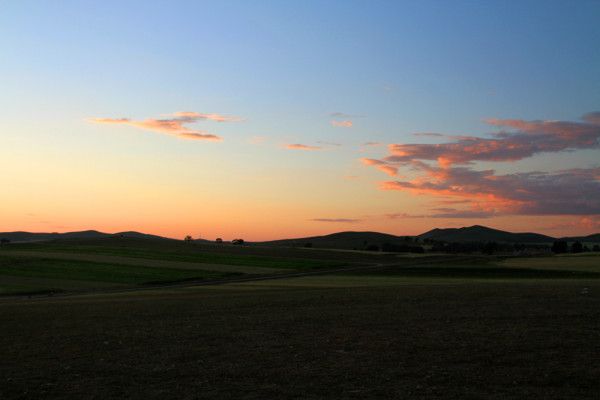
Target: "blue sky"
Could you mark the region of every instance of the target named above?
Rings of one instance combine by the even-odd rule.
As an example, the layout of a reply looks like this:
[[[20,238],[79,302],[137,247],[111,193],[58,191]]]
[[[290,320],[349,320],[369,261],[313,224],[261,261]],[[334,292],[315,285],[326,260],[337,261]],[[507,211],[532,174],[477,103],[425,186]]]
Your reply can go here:
[[[206,160],[206,166],[216,166],[233,174],[240,170],[259,176],[269,170],[290,170],[293,174],[329,172],[333,175],[361,174],[359,144],[369,141],[388,143],[434,142],[439,139],[413,137],[415,131],[482,136],[495,130],[482,122],[486,118],[577,121],[583,114],[600,110],[600,23],[600,1],[481,1],[403,1],[211,2],[189,1],[5,1],[0,14],[1,82],[0,106],[4,115],[0,127],[14,154],[60,160],[70,155],[77,159],[111,163],[135,159],[144,171],[153,161],[162,162],[168,177],[180,173],[167,165],[177,159]],[[197,146],[158,137],[139,144],[143,134],[126,127],[104,128],[87,123],[88,118],[156,118],[179,111],[193,111],[242,116],[242,124],[218,124],[219,134],[227,139],[221,144],[208,143]],[[530,157],[517,166],[505,163],[496,167],[502,171],[556,169],[558,164],[570,167],[590,167],[599,158],[597,149]],[[345,146],[303,159],[261,145],[249,150],[248,141],[260,135],[273,147],[294,143],[338,142]],[[333,111],[352,115],[353,129],[336,128],[329,124]],[[391,207],[388,199],[382,207]]]

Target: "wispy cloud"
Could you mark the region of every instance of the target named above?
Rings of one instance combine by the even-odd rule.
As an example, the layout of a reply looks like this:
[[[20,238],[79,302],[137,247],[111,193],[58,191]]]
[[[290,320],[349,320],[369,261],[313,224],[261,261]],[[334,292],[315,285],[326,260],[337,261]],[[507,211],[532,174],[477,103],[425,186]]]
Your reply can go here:
[[[567,229],[579,229],[584,228],[591,231],[596,231],[600,230],[600,216],[584,216],[579,218],[573,219],[566,221],[562,221],[555,223],[542,226],[535,229],[546,230],[552,230],[563,231]]]
[[[358,118],[362,118],[365,116],[363,115],[349,114],[341,112],[333,112],[329,114],[329,115],[334,118],[345,119]]]
[[[334,146],[338,147],[343,145],[340,143],[332,142],[322,141],[318,141],[317,143],[328,146]]]
[[[317,222],[338,223],[355,223],[363,221],[360,219],[340,218],[315,218],[310,220],[311,221]]]
[[[363,118],[363,115],[357,115],[349,114],[341,112],[334,112],[329,114],[332,119],[330,122],[331,125],[335,127],[345,128],[349,128],[353,127],[353,123],[352,119],[359,118]]]
[[[353,122],[350,120],[340,120],[342,121],[331,120],[330,122],[332,126],[337,127],[351,128],[353,126]]]
[[[489,218],[496,215],[494,212],[479,210],[470,210],[448,209],[443,210],[437,209],[430,209],[431,213],[423,214],[397,213],[386,214],[385,217],[391,219],[415,219],[429,218],[452,219],[456,218],[465,219],[476,218],[474,219]]]
[[[395,219],[414,218],[426,218],[426,215],[419,215],[401,212],[402,213],[393,213],[385,214],[384,216],[389,219]]]
[[[416,132],[418,133],[413,133],[413,136],[422,137],[442,137],[447,136],[439,133],[427,132]]]
[[[287,149],[294,150],[298,150],[313,151],[320,150],[323,148],[320,146],[315,146],[302,144],[296,143],[298,144],[288,144],[284,146]]]
[[[177,112],[173,114],[173,116],[184,119],[189,119],[189,122],[194,122],[202,120],[208,120],[221,123],[226,122],[240,122],[244,120],[240,117],[234,116],[228,116],[220,114],[212,113],[205,113],[189,112],[185,111],[183,112]]]
[[[374,166],[381,171],[391,176],[397,176],[398,174],[398,168],[394,166],[390,165],[384,161],[375,159],[366,158],[362,158],[361,161],[364,165]]]
[[[169,118],[157,119],[149,119],[138,121],[127,118],[93,118],[88,121],[98,124],[129,125],[141,129],[170,135],[184,139],[199,140],[220,141],[223,139],[216,135],[203,130],[192,129],[184,125],[186,125],[202,121],[211,121],[220,123],[241,121],[240,117],[226,116],[219,114],[207,114],[185,111],[187,112],[177,112],[169,116]]]

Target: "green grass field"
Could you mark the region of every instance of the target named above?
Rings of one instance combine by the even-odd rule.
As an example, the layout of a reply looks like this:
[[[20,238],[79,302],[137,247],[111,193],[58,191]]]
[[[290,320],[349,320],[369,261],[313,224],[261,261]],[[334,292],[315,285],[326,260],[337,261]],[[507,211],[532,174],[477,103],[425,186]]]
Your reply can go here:
[[[510,258],[506,259],[477,256],[432,256],[410,257],[388,255],[384,256],[328,251],[305,251],[294,249],[221,246],[197,246],[174,241],[160,241],[101,239],[97,240],[64,241],[16,244],[0,248],[0,295],[6,295],[98,290],[121,287],[134,287],[152,284],[222,279],[282,274],[292,272],[308,272],[366,265],[380,265],[377,269],[345,272],[341,274],[361,277],[365,280],[376,276],[396,279],[440,281],[445,279],[453,281],[468,280],[597,279],[600,275],[600,256]]]
[[[306,259],[282,256],[280,250],[268,255],[242,254],[235,248],[231,248],[233,254],[224,253],[222,248],[204,248],[177,242],[89,240],[85,241],[66,241],[14,244],[0,249],[0,295],[31,294],[42,294],[74,291],[99,290],[115,287],[133,287],[141,285],[180,282],[194,280],[210,280],[273,274],[295,271],[307,271],[344,266],[349,262],[326,259]]]
[[[11,257],[0,256],[0,275],[7,275],[17,277],[66,280],[93,281],[124,284],[139,284],[176,281],[190,279],[203,279],[237,275],[233,273],[219,273],[210,271],[164,268],[111,264],[54,259]]]
[[[534,258],[536,257],[524,258],[515,258],[502,261],[499,265],[502,267],[529,268],[534,269],[553,270],[576,271],[600,273],[600,254],[594,253],[589,254],[583,253],[578,254],[572,254],[550,257]]]
[[[5,251],[53,252],[68,253],[81,253],[89,255],[108,255],[144,259],[187,262],[210,264],[220,264],[267,268],[286,269],[311,269],[343,265],[343,262],[337,261],[287,257],[280,255],[286,252],[273,250],[272,254],[267,257],[250,254],[238,254],[234,251],[227,252],[227,247],[223,253],[221,248],[214,247],[203,247],[191,244],[153,242],[149,243],[142,241],[124,241],[125,246],[117,241],[99,240],[77,242],[62,241],[42,243],[27,243],[8,246]],[[237,250],[230,246],[230,250]]]

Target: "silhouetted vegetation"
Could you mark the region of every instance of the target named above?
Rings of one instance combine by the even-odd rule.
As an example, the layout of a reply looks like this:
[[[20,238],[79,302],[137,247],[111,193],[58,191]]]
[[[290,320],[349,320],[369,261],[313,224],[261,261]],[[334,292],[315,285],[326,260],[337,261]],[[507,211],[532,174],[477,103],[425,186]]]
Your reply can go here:
[[[483,242],[450,242],[436,241],[430,239],[427,243],[431,245],[430,251],[435,252],[457,254],[463,254],[480,253],[490,255],[494,254],[535,253],[543,253],[548,252],[549,248],[548,246],[543,244],[501,243],[493,241]]]
[[[5,245],[10,243],[10,240],[5,238],[1,238],[3,239],[0,239],[0,245]]]
[[[574,253],[580,253],[584,251],[582,243],[578,241],[575,241],[571,246],[571,252]]]
[[[237,239],[233,239],[231,243],[235,245],[244,245],[245,243],[244,239],[239,238]]]
[[[424,253],[425,251],[423,247],[421,246],[405,245],[401,245],[389,243],[385,242],[382,246],[381,250],[385,252],[389,252],[410,253]]]
[[[185,236],[184,240],[185,242],[189,242],[193,241],[193,240],[192,236],[188,235],[186,236]]]
[[[483,252],[484,253],[490,255],[494,254],[497,250],[498,248],[498,244],[495,242],[488,242],[484,245]]]
[[[553,253],[558,254],[567,253],[568,251],[568,243],[565,241],[555,241],[553,244],[551,249]]]

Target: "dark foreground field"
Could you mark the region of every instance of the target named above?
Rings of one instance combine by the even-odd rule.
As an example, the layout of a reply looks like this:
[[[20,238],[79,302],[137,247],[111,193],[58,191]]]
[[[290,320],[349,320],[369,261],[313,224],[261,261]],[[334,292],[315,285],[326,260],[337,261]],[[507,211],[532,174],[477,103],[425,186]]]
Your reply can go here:
[[[158,399],[233,398],[256,399],[279,398],[318,399],[325,398],[532,399],[597,399],[600,391],[600,284],[598,280],[453,281],[384,277],[304,277],[298,280],[144,292],[0,301],[0,398],[5,399]]]

